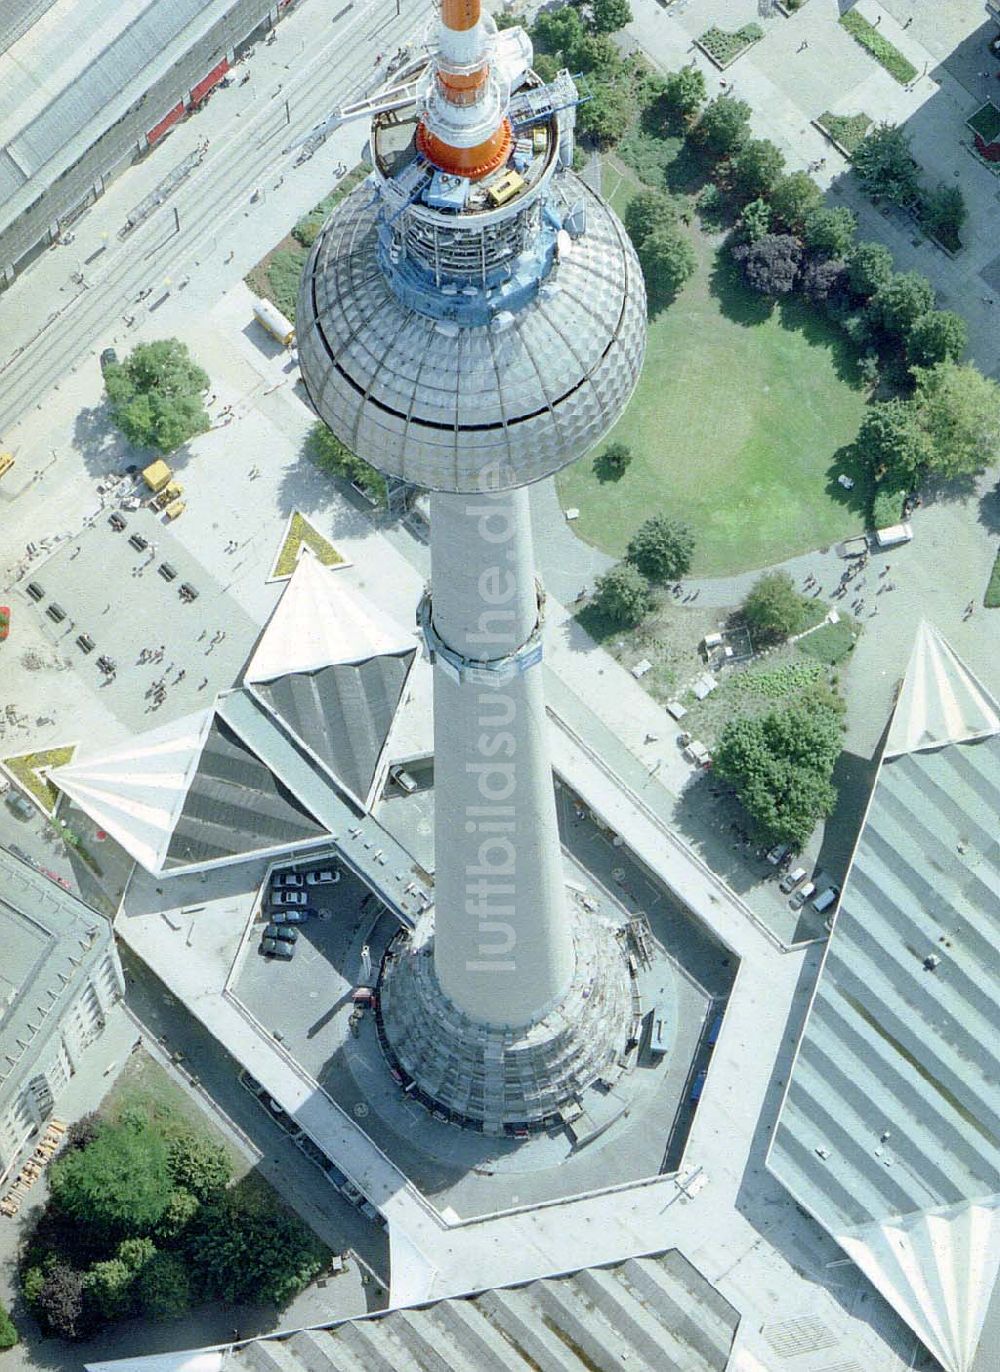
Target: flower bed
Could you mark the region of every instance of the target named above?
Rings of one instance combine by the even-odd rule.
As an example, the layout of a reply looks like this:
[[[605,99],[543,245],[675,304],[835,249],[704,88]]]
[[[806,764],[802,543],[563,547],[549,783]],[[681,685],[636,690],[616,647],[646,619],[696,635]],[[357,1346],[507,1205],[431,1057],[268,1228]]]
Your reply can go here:
[[[60,793],[42,774],[42,770],[52,769],[68,764],[74,755],[76,745],[72,745],[3,758],[3,766],[23,787],[33,795],[48,816],[54,812]]]
[[[308,547],[324,566],[331,567],[344,564],[345,560],[332,544],[321,535],[299,512],[295,511],[290,518],[286,534],[271,573],[271,580],[289,577],[295,569],[302,546]]]
[[[724,69],[730,65],[750,47],[764,36],[762,28],[755,23],[751,23],[734,32],[725,31],[716,26],[712,26],[696,40],[697,44],[717,67]]]
[[[854,115],[835,115],[828,111],[820,115],[814,123],[825,133],[846,156],[851,157],[872,126],[872,119],[862,112]]]
[[[878,29],[854,10],[850,10],[840,18],[840,24],[863,47],[901,84],[907,85],[917,77],[917,70],[894,45],[880,33]]]

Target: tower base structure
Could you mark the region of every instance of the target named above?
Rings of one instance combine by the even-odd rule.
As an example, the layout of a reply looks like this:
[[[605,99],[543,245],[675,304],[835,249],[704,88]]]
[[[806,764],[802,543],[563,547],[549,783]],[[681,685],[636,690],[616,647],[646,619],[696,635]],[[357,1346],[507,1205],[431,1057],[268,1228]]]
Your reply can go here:
[[[505,1027],[487,1024],[464,1015],[443,993],[434,969],[434,916],[429,910],[410,935],[401,934],[387,952],[380,975],[378,1024],[382,1046],[394,1074],[427,1105],[452,1121],[494,1135],[519,1135],[571,1119],[592,1086],[609,1086],[634,1064],[641,1009],[624,946],[616,931],[575,901],[568,909],[576,967],[571,981],[557,1005],[525,1027]]]

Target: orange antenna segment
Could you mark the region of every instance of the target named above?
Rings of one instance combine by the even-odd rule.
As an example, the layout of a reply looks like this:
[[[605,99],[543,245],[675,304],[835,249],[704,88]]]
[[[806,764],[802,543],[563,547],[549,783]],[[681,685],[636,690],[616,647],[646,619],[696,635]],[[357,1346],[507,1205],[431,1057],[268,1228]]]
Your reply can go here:
[[[474,28],[479,21],[481,9],[479,0],[442,0],[441,18],[444,26],[454,31],[464,31]]]

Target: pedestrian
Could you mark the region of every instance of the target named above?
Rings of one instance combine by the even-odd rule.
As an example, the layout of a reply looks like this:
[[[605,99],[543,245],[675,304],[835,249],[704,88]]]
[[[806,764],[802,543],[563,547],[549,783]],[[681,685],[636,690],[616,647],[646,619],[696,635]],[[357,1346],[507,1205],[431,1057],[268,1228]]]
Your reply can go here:
[[[877,28],[881,24],[882,16],[883,15],[879,14],[876,19],[874,25]]]
[[[197,642],[203,641],[207,633],[207,630],[203,629],[199,635],[196,641]]]
[[[914,20],[912,14],[906,21],[903,25],[903,29],[904,31],[909,28],[912,24]]]
[[[177,684],[185,678],[186,674],[186,669],[181,669],[178,673],[173,684]]]
[[[199,685],[197,689],[200,691],[207,685],[208,681],[208,677],[206,676]]]
[[[800,53],[808,48],[808,42],[804,39],[800,44],[797,50]]]

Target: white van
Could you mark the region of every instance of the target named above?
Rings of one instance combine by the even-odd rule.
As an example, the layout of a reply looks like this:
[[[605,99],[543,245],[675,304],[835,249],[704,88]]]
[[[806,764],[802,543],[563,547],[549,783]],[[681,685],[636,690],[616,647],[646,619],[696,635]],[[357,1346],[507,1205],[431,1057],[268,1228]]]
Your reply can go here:
[[[812,902],[814,910],[819,913],[823,913],[834,905],[840,893],[838,887],[830,887],[825,890]]]
[[[875,530],[875,539],[878,549],[884,549],[894,547],[912,540],[913,536],[912,527],[908,521],[879,530]]]

